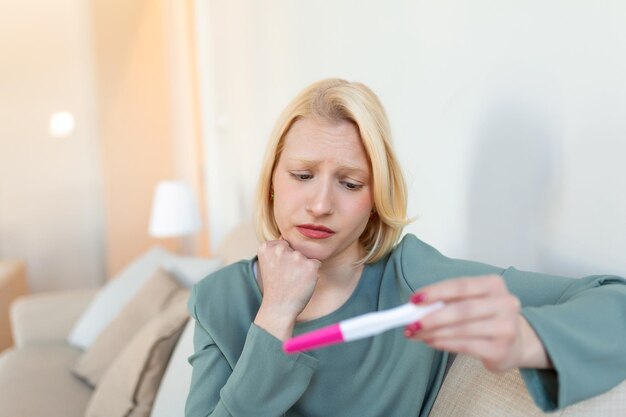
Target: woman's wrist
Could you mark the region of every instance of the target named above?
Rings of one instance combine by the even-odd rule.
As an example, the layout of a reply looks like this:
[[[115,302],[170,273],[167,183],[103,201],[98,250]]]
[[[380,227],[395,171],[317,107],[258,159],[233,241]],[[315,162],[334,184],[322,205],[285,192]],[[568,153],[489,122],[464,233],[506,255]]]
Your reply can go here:
[[[543,344],[532,327],[525,318],[521,314],[517,317],[520,322],[520,330],[522,341],[520,362],[517,367],[521,368],[552,369],[552,364],[548,356]]]
[[[255,324],[275,337],[283,341],[287,340],[292,336],[295,323],[295,315],[289,313],[277,307],[266,305],[262,303],[253,323]]]

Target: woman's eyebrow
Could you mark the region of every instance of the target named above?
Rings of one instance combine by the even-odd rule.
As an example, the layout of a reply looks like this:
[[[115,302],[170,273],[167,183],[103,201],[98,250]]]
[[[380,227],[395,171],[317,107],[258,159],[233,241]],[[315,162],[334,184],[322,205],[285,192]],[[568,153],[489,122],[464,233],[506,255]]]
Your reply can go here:
[[[301,163],[308,167],[314,167],[320,164],[321,161],[302,158],[296,158],[292,157],[287,159],[291,160],[289,161]],[[340,170],[347,172],[351,172],[360,173],[366,175],[367,171],[357,166],[346,164],[341,164],[339,167]]]
[[[303,165],[308,166],[315,166],[319,164],[320,162],[321,161],[307,159],[305,158],[291,157],[287,158],[292,162],[302,163]]]

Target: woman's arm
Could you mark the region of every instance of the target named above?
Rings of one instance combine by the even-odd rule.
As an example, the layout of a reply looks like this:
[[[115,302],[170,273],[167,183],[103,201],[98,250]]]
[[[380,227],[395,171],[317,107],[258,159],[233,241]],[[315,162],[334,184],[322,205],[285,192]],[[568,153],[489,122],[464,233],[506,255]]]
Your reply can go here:
[[[264,242],[258,250],[259,272],[259,282],[263,295],[263,299],[254,323],[282,341],[286,340],[291,337],[297,316],[303,311],[313,294],[318,278],[319,261],[307,258],[299,252],[292,249],[287,241],[281,240]]]
[[[411,292],[461,276],[501,275],[508,291],[521,302],[521,313],[540,341],[553,369],[521,368],[521,373],[535,402],[544,410],[555,410],[604,392],[626,379],[626,280],[613,276],[594,276],[576,279],[552,275],[521,271],[514,268],[503,269],[485,264],[445,257],[440,252],[411,235],[407,235],[391,259],[400,271],[399,275]],[[503,307],[511,315],[515,309]]]
[[[446,301],[448,306],[421,320],[412,337],[423,341],[438,349],[467,354],[480,358],[488,369],[503,370],[520,367],[529,391],[536,402],[543,410],[552,410],[563,407],[606,391],[626,378],[626,356],[624,352],[626,341],[626,282],[618,277],[605,276],[588,277],[578,280],[518,271],[512,268],[503,272],[503,279],[497,276],[451,279],[422,288],[414,298],[417,302]],[[526,306],[521,308],[517,297],[509,293],[509,288],[515,289]]]
[[[226,336],[229,332],[237,331],[220,322],[218,317],[198,317],[196,305],[196,286],[192,291],[189,303],[191,315],[196,321],[194,340],[195,353],[188,359],[193,367],[191,387],[186,406],[186,417],[227,416],[279,416],[286,412],[304,393],[318,364],[318,360],[307,354],[285,355],[282,349],[282,341],[291,337],[296,318],[309,301],[316,284],[319,261],[308,259],[292,249],[285,240],[265,242],[258,250],[260,276],[259,281],[263,295],[262,301],[253,323],[249,327],[241,353],[238,358],[233,357],[232,348],[229,362],[207,329],[211,328],[222,341],[230,339]],[[203,324],[203,320],[214,320],[210,326]],[[211,302],[211,294],[204,302]]]
[[[196,321],[194,337],[194,354],[188,359],[193,368],[190,390],[186,404],[185,417],[266,416],[281,416],[303,395],[317,366],[317,359],[304,354],[290,356],[283,354],[281,341],[254,324],[250,326],[242,352],[234,366],[229,363],[195,312],[196,295],[193,289],[189,303],[192,316]]]
[[[572,280],[553,303],[542,305],[525,305],[522,309],[522,314],[540,339],[553,364],[554,370],[521,369],[521,373],[534,400],[543,410],[554,410],[608,391],[626,378],[626,280],[613,276],[591,276]],[[510,268],[502,274],[511,288],[518,282],[540,282],[539,290],[550,291],[562,277],[520,271]]]

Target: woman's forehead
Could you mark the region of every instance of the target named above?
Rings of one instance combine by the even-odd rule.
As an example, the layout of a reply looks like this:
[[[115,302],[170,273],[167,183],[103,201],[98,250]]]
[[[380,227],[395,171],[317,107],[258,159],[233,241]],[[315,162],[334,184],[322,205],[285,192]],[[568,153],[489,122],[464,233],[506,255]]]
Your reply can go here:
[[[358,128],[354,123],[347,121],[331,122],[314,119],[298,119],[291,127],[284,139],[283,149],[280,155],[292,160],[299,160],[312,163],[321,159],[339,159],[348,167],[358,169],[368,166],[366,153],[362,143]]]

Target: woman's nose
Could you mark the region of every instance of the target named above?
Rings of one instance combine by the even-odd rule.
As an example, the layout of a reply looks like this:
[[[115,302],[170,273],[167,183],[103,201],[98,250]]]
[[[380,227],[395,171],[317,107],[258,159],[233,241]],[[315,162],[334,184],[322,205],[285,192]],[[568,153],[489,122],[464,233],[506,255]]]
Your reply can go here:
[[[333,213],[333,208],[332,185],[325,182],[321,182],[315,187],[311,187],[311,193],[308,197],[308,201],[306,209],[313,215],[317,217]]]

